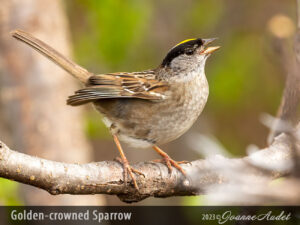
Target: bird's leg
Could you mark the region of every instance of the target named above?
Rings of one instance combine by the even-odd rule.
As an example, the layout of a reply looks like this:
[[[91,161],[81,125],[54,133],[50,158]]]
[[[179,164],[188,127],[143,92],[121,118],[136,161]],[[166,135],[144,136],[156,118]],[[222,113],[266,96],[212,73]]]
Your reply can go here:
[[[119,151],[121,158],[121,163],[123,164],[124,170],[124,182],[126,185],[127,181],[127,176],[128,172],[133,181],[134,186],[138,191],[139,189],[136,180],[133,174],[133,172],[141,175],[145,176],[144,174],[139,171],[135,169],[130,166],[128,161],[125,155],[121,145],[119,141],[119,140],[116,135],[113,135],[114,141]]]
[[[186,163],[186,161],[178,162],[177,162],[170,158],[170,156],[158,147],[155,145],[154,144],[153,148],[156,152],[162,156],[170,172],[172,172],[172,166],[178,169],[182,174],[186,176],[186,174],[182,167],[178,164],[182,163]]]

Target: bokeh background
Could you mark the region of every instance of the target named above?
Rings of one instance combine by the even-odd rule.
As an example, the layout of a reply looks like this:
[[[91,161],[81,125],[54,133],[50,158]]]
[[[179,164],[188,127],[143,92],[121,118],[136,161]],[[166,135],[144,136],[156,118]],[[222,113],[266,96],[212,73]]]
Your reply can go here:
[[[249,144],[261,148],[265,146],[269,129],[261,123],[260,118],[264,112],[275,116],[279,105],[284,84],[285,72],[281,62],[279,54],[274,47],[274,37],[286,39],[287,45],[295,30],[296,6],[294,0],[253,0],[249,1],[231,0],[188,0],[182,1],[160,0],[149,1],[143,0],[64,0],[62,5],[67,18],[74,60],[92,72],[97,73],[124,71],[138,71],[153,68],[159,65],[170,48],[182,40],[197,37],[205,38],[218,37],[216,44],[223,46],[220,50],[212,55],[209,59],[206,66],[206,73],[210,88],[210,95],[206,106],[202,114],[192,129],[177,140],[162,147],[171,156],[177,160],[193,160],[205,157],[211,153],[206,151],[208,146],[214,149],[213,153],[224,154],[234,157],[246,155]],[[84,132],[93,147],[93,161],[112,160],[118,153],[108,131],[101,121],[101,116],[89,105],[84,108]],[[0,178],[0,204],[5,205],[25,204],[17,183]],[[165,199],[148,199],[137,204],[140,205],[195,205],[208,204],[200,197],[176,197]],[[159,157],[151,150],[140,150],[124,148],[128,158],[131,162],[151,160]],[[115,197],[105,196],[105,205],[119,205],[123,204]]]

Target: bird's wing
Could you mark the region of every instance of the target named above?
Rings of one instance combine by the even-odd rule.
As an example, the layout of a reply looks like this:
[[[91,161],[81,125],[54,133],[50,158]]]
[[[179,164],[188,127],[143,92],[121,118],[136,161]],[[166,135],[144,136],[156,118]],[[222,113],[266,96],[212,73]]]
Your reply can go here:
[[[153,71],[143,71],[145,72],[122,73],[114,73],[94,75],[89,78],[87,85],[87,87],[76,91],[74,95],[70,96],[67,101],[67,104],[75,106],[102,99],[123,98],[135,98],[149,100],[162,100],[166,98],[164,92],[168,90],[169,87],[167,82],[163,81],[158,81]]]

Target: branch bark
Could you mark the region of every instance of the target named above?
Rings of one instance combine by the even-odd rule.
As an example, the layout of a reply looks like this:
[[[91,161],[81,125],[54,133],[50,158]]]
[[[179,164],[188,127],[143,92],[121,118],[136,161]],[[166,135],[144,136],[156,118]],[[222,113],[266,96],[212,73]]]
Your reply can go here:
[[[245,174],[252,176],[256,179],[270,180],[281,175],[288,173],[292,168],[285,165],[291,165],[292,159],[290,138],[286,134],[282,134],[275,139],[271,146],[246,157],[239,159],[230,159],[218,156],[204,160],[198,160],[182,165],[183,169],[187,172],[188,180],[178,171],[174,169],[170,175],[166,166],[160,163],[146,162],[142,162],[132,165],[135,168],[144,173],[145,177],[141,176],[137,177],[137,181],[140,189],[138,192],[131,184],[124,185],[123,176],[123,167],[117,162],[111,161],[95,162],[86,164],[64,163],[47,160],[31,156],[11,150],[4,143],[0,142],[0,176],[9,179],[34,186],[45,190],[54,195],[63,194],[102,194],[117,195],[123,202],[134,202],[139,201],[151,196],[157,197],[184,196],[208,193],[212,186],[216,187],[231,182],[233,178],[231,171],[238,172],[242,176]]]

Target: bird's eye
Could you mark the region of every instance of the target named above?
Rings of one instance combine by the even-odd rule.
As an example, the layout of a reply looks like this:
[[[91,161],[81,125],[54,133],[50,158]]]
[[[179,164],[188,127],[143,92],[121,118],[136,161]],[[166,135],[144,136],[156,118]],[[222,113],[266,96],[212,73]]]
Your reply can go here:
[[[188,55],[192,55],[194,53],[194,49],[188,49],[184,52]]]

